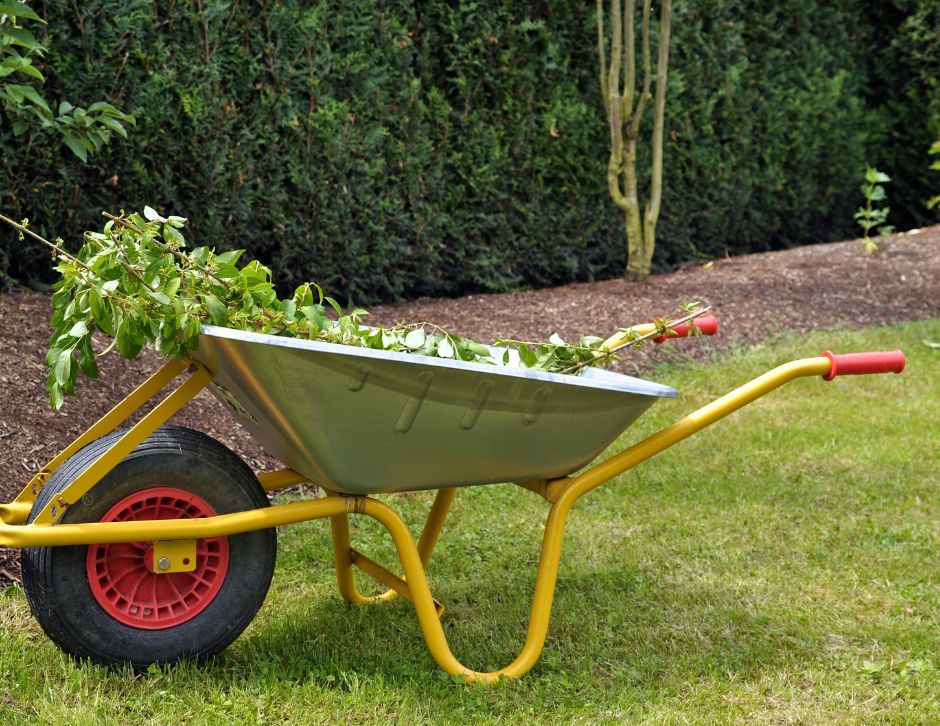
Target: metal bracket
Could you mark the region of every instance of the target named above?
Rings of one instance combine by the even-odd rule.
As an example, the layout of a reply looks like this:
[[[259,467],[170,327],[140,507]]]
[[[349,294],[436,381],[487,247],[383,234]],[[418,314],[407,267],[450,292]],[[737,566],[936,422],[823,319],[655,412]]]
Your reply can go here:
[[[185,540],[159,540],[154,542],[152,551],[153,559],[152,571],[157,574],[167,574],[175,572],[190,572],[195,570],[197,562],[196,547],[197,540],[193,539]]]

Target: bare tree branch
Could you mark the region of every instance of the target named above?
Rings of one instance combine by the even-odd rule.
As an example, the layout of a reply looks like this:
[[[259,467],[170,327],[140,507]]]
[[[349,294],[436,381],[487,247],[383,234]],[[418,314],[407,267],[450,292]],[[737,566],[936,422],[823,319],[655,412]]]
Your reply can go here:
[[[608,77],[608,99],[607,110],[611,143],[610,157],[608,162],[607,179],[609,192],[615,204],[622,209],[626,209],[626,201],[620,187],[620,181],[623,159],[623,128],[622,105],[619,85],[623,52],[623,27],[620,0],[611,0],[611,53]]]
[[[635,139],[638,135],[646,104],[650,98],[651,78],[652,74],[651,65],[650,36],[651,0],[644,0],[642,12],[641,37],[641,46],[643,69],[643,76],[642,89],[638,103],[629,128],[628,134]]]
[[[660,214],[662,190],[663,139],[664,135],[664,113],[667,85],[668,64],[671,28],[671,0],[661,0],[660,27],[657,64],[652,143],[652,160],[650,198],[646,209],[644,229],[644,238],[650,241],[654,239],[656,223]],[[649,249],[648,255],[651,260],[653,250]]]
[[[636,89],[635,66],[635,0],[624,0],[624,34],[625,38],[624,65],[623,114],[624,119],[629,118],[633,111],[633,106]]]
[[[606,112],[609,114],[609,103],[608,84],[606,64],[605,39],[604,34],[604,13],[603,0],[596,0],[597,45],[599,60],[599,74],[600,88]]]

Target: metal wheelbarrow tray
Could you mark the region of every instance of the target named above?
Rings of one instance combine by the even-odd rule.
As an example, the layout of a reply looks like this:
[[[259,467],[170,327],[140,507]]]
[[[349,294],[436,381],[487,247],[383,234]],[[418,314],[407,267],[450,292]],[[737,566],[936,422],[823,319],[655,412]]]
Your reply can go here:
[[[269,453],[318,485],[347,494],[367,494],[562,477],[582,467],[602,451],[661,396],[676,397],[676,389],[595,368],[573,376],[287,338],[205,326],[194,358],[214,373],[210,387]]]
[[[106,663],[129,663],[136,668],[217,654],[241,633],[262,603],[274,570],[276,526],[329,518],[339,591],[349,603],[379,603],[400,595],[413,602],[424,639],[435,662],[449,674],[484,683],[523,675],[536,664],[546,639],[566,520],[579,497],[785,383],[799,377],[902,372],[905,358],[900,351],[819,356],[784,364],[615,455],[576,474],[660,397],[676,396],[672,388],[600,370],[573,377],[312,342],[206,327],[192,360],[169,362],[43,467],[12,502],[0,505],[0,545],[23,548],[24,587],[32,610],[47,634],[68,653]],[[432,595],[425,571],[459,486],[511,481],[545,499],[549,505],[526,640],[517,658],[499,671],[477,672],[463,665],[449,650],[442,624],[443,607]],[[206,386],[232,409],[236,417],[286,468],[256,475],[232,452],[203,434],[163,424]],[[394,542],[404,575],[395,574],[351,546],[348,516],[365,515],[383,524]],[[439,489],[417,543],[399,515],[372,494]],[[319,485],[326,496],[271,506],[266,494],[304,481]],[[141,420],[125,431],[116,427],[181,376],[186,376]],[[365,597],[356,589],[354,566],[388,588],[381,596]]]

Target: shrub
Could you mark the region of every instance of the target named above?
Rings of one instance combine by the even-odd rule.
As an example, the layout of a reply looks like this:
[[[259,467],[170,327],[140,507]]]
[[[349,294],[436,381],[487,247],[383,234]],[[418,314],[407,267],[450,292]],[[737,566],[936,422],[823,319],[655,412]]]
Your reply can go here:
[[[79,4],[51,3],[46,6],[48,56],[43,64],[48,94],[85,104],[102,97],[135,114],[138,126],[127,141],[107,147],[86,166],[52,145],[23,149],[4,119],[0,127],[0,209],[32,220],[37,231],[77,244],[79,231],[99,226],[98,210],[152,206],[191,218],[191,239],[225,248],[243,248],[270,263],[282,295],[303,279],[319,279],[335,296],[359,302],[542,286],[621,273],[623,268],[622,221],[605,197],[606,130],[598,93],[593,8],[554,0],[545,3],[329,2],[234,3],[220,0],[171,5],[140,0],[89,0]],[[924,69],[935,63],[931,44],[911,18],[931,18],[929,4],[897,1],[898,13],[887,18],[863,4],[699,0],[676,6],[666,121],[665,178],[655,266],[692,258],[835,239],[852,234],[857,178],[869,159],[897,180],[892,215],[899,227],[923,220],[926,210],[908,211],[900,201],[925,174],[921,142],[910,160],[889,134],[871,136],[887,117],[876,90],[894,84],[884,99],[908,99],[908,118],[936,105]],[[901,28],[921,44],[907,55],[912,73],[891,81],[869,59],[876,20],[883,40]],[[0,269],[26,283],[49,279],[45,254],[23,250],[12,235],[0,240]],[[879,152],[868,154],[866,138],[874,138]]]

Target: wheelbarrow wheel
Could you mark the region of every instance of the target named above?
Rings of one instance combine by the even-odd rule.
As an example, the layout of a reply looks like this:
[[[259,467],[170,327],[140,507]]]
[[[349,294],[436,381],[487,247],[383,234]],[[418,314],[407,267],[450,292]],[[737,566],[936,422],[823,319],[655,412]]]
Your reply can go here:
[[[33,613],[48,636],[70,655],[110,664],[128,663],[139,669],[154,663],[166,664],[185,659],[200,659],[220,652],[246,628],[262,603],[270,584],[276,556],[276,535],[272,528],[237,535],[198,540],[195,571],[162,573],[153,565],[152,542],[29,548],[22,550],[23,585]],[[65,523],[206,517],[269,506],[267,497],[253,473],[235,453],[201,432],[178,427],[162,427],[149,437],[76,503],[68,508],[61,521]],[[30,521],[122,434],[117,432],[90,443],[67,460],[50,478],[33,504]]]

